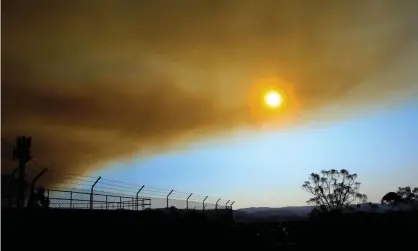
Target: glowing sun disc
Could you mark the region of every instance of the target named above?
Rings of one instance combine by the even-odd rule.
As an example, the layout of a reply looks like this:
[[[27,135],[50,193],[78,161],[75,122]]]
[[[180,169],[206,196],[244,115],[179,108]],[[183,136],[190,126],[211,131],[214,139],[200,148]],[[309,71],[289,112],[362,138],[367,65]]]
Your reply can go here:
[[[282,102],[282,98],[280,94],[278,92],[274,91],[270,91],[265,95],[264,100],[267,106],[274,108],[280,106]]]

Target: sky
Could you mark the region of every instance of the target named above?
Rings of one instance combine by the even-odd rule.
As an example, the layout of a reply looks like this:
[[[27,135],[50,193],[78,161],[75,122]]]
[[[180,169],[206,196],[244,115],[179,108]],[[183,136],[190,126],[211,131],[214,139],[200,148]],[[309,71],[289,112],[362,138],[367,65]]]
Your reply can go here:
[[[120,163],[113,163],[95,174],[137,184],[146,184],[150,186],[181,191],[221,197],[235,200],[235,208],[263,206],[276,207],[305,205],[305,201],[309,199],[309,194],[300,187],[311,173],[332,169],[346,169],[359,175],[358,181],[362,183],[360,191],[367,194],[370,201],[378,203],[385,193],[396,190],[399,186],[417,186],[418,164],[418,102],[414,101],[398,108],[329,125],[308,126],[287,132],[273,132],[254,134],[244,131],[238,133],[230,140],[214,140],[192,145],[183,150],[144,158],[133,158]]]
[[[415,145],[413,130],[416,113],[418,46],[418,2],[410,0],[391,1],[319,1],[241,0],[219,1],[208,0],[104,1],[2,1],[2,61],[1,65],[2,173],[14,167],[2,141],[13,142],[17,134],[33,137],[32,153],[36,161],[57,173],[96,174],[104,172],[113,179],[131,180],[135,176],[138,182],[215,196],[234,197],[237,206],[302,204],[305,199],[299,185],[310,172],[328,168],[345,168],[362,174],[365,188],[377,199],[383,191],[385,184],[392,187],[392,177],[399,177],[397,183],[408,183],[412,175],[396,176],[390,172],[396,168],[412,168],[416,163],[411,152]],[[276,89],[284,96],[284,102],[280,109],[268,110],[261,100],[268,89]],[[46,185],[59,184],[63,179],[58,175],[44,180]],[[380,177],[369,173],[385,169],[388,173]]]

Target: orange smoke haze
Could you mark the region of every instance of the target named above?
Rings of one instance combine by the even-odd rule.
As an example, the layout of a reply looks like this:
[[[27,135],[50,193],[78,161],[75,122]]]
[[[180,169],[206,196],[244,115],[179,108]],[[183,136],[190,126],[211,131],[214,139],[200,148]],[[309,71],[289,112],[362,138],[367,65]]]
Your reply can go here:
[[[362,111],[374,109],[404,98],[401,94],[416,89],[418,54],[417,1],[281,1],[277,0],[239,1],[182,1],[2,1],[2,138],[14,143],[15,135],[33,136],[33,154],[39,162],[56,170],[87,173],[109,162],[133,156],[181,147],[188,143],[229,133],[240,128],[257,127],[265,121],[273,121],[277,128],[315,121],[342,119]],[[284,97],[284,105],[276,112],[261,109],[262,93],[269,88],[277,89]],[[339,114],[323,112],[328,106],[340,106]],[[10,155],[2,154],[3,160],[10,159]]]

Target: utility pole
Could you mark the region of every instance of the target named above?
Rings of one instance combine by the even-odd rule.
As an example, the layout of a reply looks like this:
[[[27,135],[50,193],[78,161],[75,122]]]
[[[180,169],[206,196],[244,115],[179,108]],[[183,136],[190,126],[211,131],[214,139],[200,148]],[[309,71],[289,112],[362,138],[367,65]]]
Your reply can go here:
[[[13,158],[18,160],[18,185],[17,204],[17,208],[23,208],[24,206],[25,194],[25,173],[26,163],[31,160],[31,155],[30,151],[31,145],[31,137],[27,137],[23,136],[21,137],[17,137],[16,142],[16,147],[13,152]]]

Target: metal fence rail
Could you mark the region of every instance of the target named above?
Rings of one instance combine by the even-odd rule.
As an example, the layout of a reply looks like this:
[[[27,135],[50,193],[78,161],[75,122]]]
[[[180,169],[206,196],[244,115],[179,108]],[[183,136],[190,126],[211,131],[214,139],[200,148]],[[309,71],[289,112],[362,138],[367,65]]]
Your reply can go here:
[[[80,209],[103,210],[131,210],[136,211],[148,209],[157,209],[174,207],[178,209],[197,210],[232,210],[233,202],[219,198],[199,195],[171,190],[166,190],[162,189],[136,185],[118,181],[86,176],[71,175],[67,175],[63,177],[59,177],[60,182],[55,183],[53,187],[48,187],[45,191],[44,195],[49,199],[49,207],[59,209]],[[16,178],[10,175],[9,180],[2,180],[2,208],[12,208],[17,207],[16,189]],[[27,189],[25,201],[26,206],[29,200],[29,194],[32,193],[38,179],[34,179],[33,183],[30,185],[31,189]]]
[[[30,157],[31,138],[23,137],[17,137],[16,146],[2,138],[2,151],[9,150],[9,154],[5,155],[13,158],[2,159],[2,164],[7,161],[7,168],[3,168],[1,187],[2,203],[2,208],[12,208],[17,207],[21,208],[30,204],[32,205],[35,197],[35,191],[37,187],[45,187],[47,195],[49,199],[49,207],[54,208],[89,209],[95,209],[114,210],[118,209],[133,210],[137,210],[175,207],[179,209],[211,210],[224,209],[232,209],[233,201],[207,196],[205,196],[171,190],[156,188],[98,177],[64,173],[47,168]],[[15,164],[19,164],[18,168],[14,168]],[[8,175],[3,171],[8,169]],[[24,153],[26,154],[20,155],[16,153]]]
[[[134,197],[95,193],[91,195],[93,200],[90,199],[91,194],[86,192],[70,191],[66,190],[48,189],[46,191],[46,195],[49,199],[50,203],[49,208],[70,209],[83,209],[106,210],[132,210],[136,211],[148,209],[152,209],[167,208],[167,200],[163,198],[141,197]],[[203,203],[199,201],[188,201],[176,199],[168,199],[168,207],[174,207],[178,209],[201,210],[211,210],[232,209],[232,207],[224,205],[220,205],[211,203]]]
[[[50,202],[50,208],[84,209],[90,209],[113,210],[119,209],[132,210],[143,210],[151,207],[151,198],[143,197],[135,197],[119,196],[106,194],[102,194],[96,193],[92,194],[93,200],[90,199],[91,194],[84,192],[71,191],[48,189],[46,192],[48,198]]]

